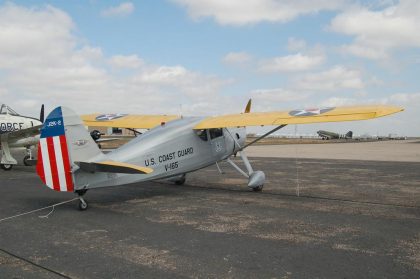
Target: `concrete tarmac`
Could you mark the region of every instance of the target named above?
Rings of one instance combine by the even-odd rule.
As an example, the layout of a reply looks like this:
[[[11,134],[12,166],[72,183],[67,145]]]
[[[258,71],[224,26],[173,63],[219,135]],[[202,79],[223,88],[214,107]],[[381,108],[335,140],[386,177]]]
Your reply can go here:
[[[291,158],[273,158],[251,157],[253,168],[265,171],[267,180],[262,193],[255,193],[246,188],[246,179],[242,177],[226,163],[220,164],[225,174],[220,175],[214,166],[189,174],[185,185],[177,186],[167,182],[151,182],[89,191],[85,196],[90,208],[83,212],[77,210],[77,202],[73,201],[56,207],[48,217],[41,218],[52,211],[48,209],[0,222],[0,278],[245,278],[420,278],[420,162],[395,162],[390,155],[387,161]],[[10,172],[0,171],[0,219],[75,198],[73,194],[54,192],[42,185],[32,167],[19,167]],[[355,142],[353,151],[360,145]]]
[[[258,145],[250,146],[247,150],[248,156],[283,158],[303,158],[334,159],[363,160],[411,162],[420,162],[420,140],[389,140],[385,141],[358,142],[352,141],[348,143],[342,142],[338,143],[318,144],[298,144],[276,145]]]

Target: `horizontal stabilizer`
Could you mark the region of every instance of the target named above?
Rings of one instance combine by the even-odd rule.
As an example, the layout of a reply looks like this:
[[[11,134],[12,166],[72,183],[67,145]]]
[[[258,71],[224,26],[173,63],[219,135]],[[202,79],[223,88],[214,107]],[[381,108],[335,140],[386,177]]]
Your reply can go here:
[[[148,174],[154,171],[150,168],[148,168],[126,163],[111,161],[104,161],[100,162],[74,162],[84,171],[93,173],[96,172],[103,172],[116,173],[137,174]]]

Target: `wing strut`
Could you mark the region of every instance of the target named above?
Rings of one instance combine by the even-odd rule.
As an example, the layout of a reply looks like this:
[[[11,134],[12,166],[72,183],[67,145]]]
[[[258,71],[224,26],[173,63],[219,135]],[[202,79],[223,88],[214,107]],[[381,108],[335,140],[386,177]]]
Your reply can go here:
[[[264,138],[280,129],[285,127],[286,126],[288,125],[286,124],[282,124],[284,125],[281,125],[273,129],[261,136],[249,143],[245,145],[241,148],[241,151],[247,147]]]

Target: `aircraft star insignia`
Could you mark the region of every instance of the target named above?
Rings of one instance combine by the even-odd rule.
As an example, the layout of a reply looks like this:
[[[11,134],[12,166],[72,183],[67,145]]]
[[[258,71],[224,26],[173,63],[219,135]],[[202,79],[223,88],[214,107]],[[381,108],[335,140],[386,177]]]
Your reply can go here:
[[[310,116],[319,115],[330,111],[336,108],[332,107],[328,107],[326,108],[317,108],[305,109],[301,109],[293,110],[289,112],[289,115],[294,116]]]
[[[96,117],[97,122],[98,121],[108,121],[120,118],[125,116],[129,114],[103,114]]]

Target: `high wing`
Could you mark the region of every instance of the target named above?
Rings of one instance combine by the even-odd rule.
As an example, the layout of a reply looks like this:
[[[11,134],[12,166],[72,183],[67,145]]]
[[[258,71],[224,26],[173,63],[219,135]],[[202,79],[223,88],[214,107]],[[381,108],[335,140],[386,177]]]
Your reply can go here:
[[[82,115],[81,117],[83,121],[86,126],[105,127],[129,128],[138,129],[150,129],[161,124],[163,122],[167,122],[180,118],[176,115],[141,115],[119,114],[90,114],[88,115]]]
[[[346,121],[365,120],[385,116],[405,110],[399,107],[382,105],[378,105],[376,106],[364,106],[334,107],[311,109],[301,109],[289,111],[269,112],[261,112],[234,114],[211,117],[206,118],[194,127],[195,130],[201,129],[250,126],[259,126],[270,125],[275,126],[291,124],[304,124],[324,122],[335,122]]]
[[[14,131],[6,132],[1,134],[2,138],[17,139],[29,137],[32,137],[40,134],[40,130],[42,127],[42,125],[37,125],[39,126],[35,126],[28,128]]]

